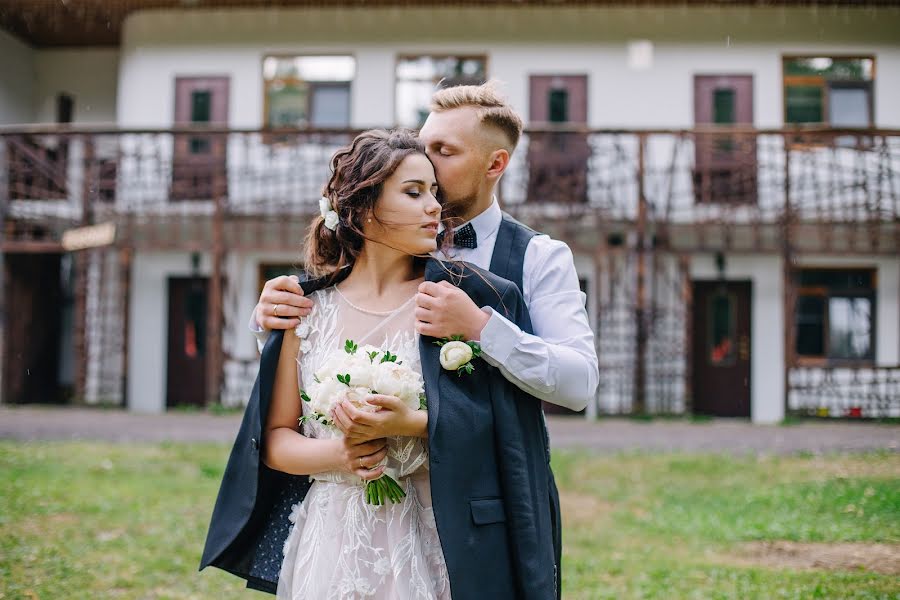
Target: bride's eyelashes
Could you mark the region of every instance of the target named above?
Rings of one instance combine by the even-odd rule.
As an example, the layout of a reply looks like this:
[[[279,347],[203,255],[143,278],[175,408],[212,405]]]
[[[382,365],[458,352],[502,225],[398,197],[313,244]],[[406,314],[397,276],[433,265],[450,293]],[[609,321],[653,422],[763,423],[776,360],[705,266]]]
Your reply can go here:
[[[418,189],[412,189],[404,192],[407,195],[413,198],[418,198],[422,195],[422,191]],[[436,187],[431,189],[431,194],[437,199],[438,190]]]

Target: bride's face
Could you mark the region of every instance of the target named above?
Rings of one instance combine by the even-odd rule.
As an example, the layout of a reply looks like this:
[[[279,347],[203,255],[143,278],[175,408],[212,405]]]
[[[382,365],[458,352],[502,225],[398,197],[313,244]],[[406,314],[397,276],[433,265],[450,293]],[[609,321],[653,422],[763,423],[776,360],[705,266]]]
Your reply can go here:
[[[425,155],[413,154],[405,158],[382,186],[382,192],[375,204],[371,221],[364,224],[364,232],[368,238],[411,255],[424,255],[436,250],[436,237],[441,208],[436,198],[437,184],[433,166]]]

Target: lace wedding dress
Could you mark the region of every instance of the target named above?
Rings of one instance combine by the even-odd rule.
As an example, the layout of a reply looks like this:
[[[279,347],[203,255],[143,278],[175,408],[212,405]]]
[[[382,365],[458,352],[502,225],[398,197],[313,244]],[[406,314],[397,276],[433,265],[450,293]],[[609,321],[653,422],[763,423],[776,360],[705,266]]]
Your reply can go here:
[[[363,484],[357,476],[342,472],[328,472],[311,475],[312,485],[303,502],[294,506],[290,518],[293,525],[284,546],[284,557],[277,590],[278,599],[311,600],[371,598],[381,600],[450,599],[447,571],[436,528],[431,502],[426,441],[422,438],[389,438],[388,445],[388,465],[400,471],[399,483],[408,496],[400,503],[373,507],[365,502]],[[412,298],[396,309],[388,312],[372,312],[351,304],[335,286],[311,294],[315,307],[296,330],[300,343],[298,375],[301,389],[330,353],[344,348],[345,340],[351,339],[360,346],[371,344],[398,354],[404,363],[421,372]],[[300,430],[306,437],[334,437],[334,431],[314,420],[307,420]],[[306,403],[302,403],[304,414],[309,412]]]

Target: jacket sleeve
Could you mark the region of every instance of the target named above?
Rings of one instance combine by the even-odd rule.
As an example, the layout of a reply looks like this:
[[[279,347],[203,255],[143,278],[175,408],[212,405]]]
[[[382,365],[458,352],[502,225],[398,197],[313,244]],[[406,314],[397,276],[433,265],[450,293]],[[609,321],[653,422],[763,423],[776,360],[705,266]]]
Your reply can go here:
[[[516,577],[516,597],[531,600],[548,600],[556,597],[555,576],[555,564],[552,548],[548,485],[549,468],[543,433],[543,424],[539,400],[520,391],[497,371],[493,371],[490,381],[497,458],[500,469],[500,480],[506,515],[510,550]],[[502,294],[502,304],[514,320],[521,319],[525,304],[518,289],[512,283]]]

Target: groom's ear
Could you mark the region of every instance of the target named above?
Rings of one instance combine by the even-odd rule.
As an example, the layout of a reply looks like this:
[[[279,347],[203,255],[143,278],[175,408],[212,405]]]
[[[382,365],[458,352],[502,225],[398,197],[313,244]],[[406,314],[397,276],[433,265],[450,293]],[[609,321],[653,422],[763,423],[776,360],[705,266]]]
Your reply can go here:
[[[497,179],[504,173],[510,162],[510,154],[505,148],[499,148],[491,153],[489,157],[489,166],[486,174],[489,179]]]

